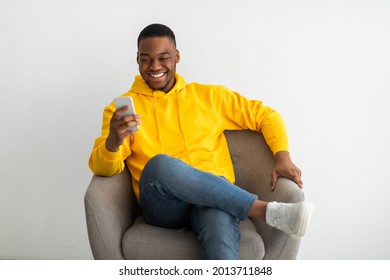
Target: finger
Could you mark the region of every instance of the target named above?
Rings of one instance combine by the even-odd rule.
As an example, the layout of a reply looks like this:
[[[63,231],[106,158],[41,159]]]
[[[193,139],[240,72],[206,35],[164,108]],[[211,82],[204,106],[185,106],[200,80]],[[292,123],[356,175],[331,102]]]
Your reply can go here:
[[[121,125],[123,124],[123,120],[124,118],[120,115],[126,110],[122,108],[114,112],[114,113],[112,117],[110,122],[111,128],[117,128]],[[123,109],[124,111],[121,110]],[[125,105],[124,107],[126,107]]]
[[[123,143],[123,141],[127,138],[132,135],[132,132],[126,129],[126,127],[123,129],[119,129],[116,131],[117,135],[118,138],[121,143]]]
[[[123,118],[122,114],[129,110],[129,106],[125,105],[127,106],[124,106],[120,108],[115,111],[113,117],[117,120],[121,120],[119,119]]]
[[[125,122],[121,125],[122,130],[123,129],[128,130],[128,128],[137,126],[143,123],[139,120],[130,120]]]
[[[296,182],[301,189],[303,188],[303,183],[301,178],[302,174],[301,170],[297,168],[297,176],[296,174],[297,178],[297,182]]]
[[[134,116],[136,120],[140,120],[141,118],[142,117],[138,114],[137,114],[132,115]]]
[[[128,105],[124,105],[126,106],[120,107],[120,108],[116,110],[116,113],[120,114],[129,110],[129,106]]]
[[[294,176],[290,179],[293,180],[298,186],[298,187],[302,189],[303,187],[303,182],[302,182],[300,174]]]
[[[134,121],[140,121],[140,117],[141,119],[140,115],[136,114],[130,114],[132,115],[128,115],[124,116],[122,120],[125,122]]]
[[[140,115],[127,115],[123,117],[118,119],[118,117],[114,117],[112,120],[112,124],[111,124],[114,129],[119,129],[120,132],[124,132],[122,131],[125,130],[129,127],[135,126],[141,124],[140,117]]]
[[[298,179],[296,183],[297,183],[298,187],[302,189],[303,187],[303,183],[301,179]]]

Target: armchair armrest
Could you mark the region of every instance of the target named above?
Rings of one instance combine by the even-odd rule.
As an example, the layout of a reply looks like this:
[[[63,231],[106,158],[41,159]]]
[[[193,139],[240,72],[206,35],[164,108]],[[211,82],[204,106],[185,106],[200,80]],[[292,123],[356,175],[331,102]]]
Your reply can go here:
[[[270,226],[264,222],[258,219],[252,219],[256,226],[257,230],[262,236],[265,246],[267,249],[264,259],[296,259],[300,243],[300,239],[289,237],[289,235]],[[273,201],[293,203],[304,201],[304,194],[294,182],[285,178],[279,178],[277,182],[276,188],[273,192],[268,188],[264,188],[268,191],[262,190],[262,199],[269,201]]]
[[[225,134],[228,142],[236,177],[236,184],[246,190],[257,195],[262,200],[266,201],[293,202],[299,202],[304,200],[303,192],[299,188],[293,181],[283,178],[279,178],[275,190],[271,192],[271,175],[275,162],[274,156],[268,146],[263,136],[257,132],[249,131],[226,131]],[[264,259],[295,259],[299,248],[300,239],[293,239],[286,234],[276,229],[271,227],[259,219],[252,219],[256,226],[257,230],[263,239],[266,250]]]
[[[95,259],[124,259],[121,243],[124,234],[133,223],[135,218],[140,212],[139,207],[131,186],[131,177],[127,167],[123,172],[112,177],[102,177],[94,175],[89,185],[85,194],[84,201],[89,239],[92,252]]]

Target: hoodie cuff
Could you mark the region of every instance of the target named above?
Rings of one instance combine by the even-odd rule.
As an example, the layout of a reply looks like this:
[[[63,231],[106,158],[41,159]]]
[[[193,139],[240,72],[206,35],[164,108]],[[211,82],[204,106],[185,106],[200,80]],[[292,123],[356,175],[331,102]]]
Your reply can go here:
[[[119,151],[114,152],[108,151],[106,148],[105,143],[102,144],[100,151],[102,155],[102,157],[108,161],[113,162],[118,161],[116,160],[120,159],[121,155],[120,149],[117,150]]]

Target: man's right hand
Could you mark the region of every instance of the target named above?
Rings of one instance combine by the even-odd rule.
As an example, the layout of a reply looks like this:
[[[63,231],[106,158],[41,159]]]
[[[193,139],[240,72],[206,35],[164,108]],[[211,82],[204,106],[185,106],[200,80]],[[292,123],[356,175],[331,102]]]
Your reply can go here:
[[[111,119],[110,124],[110,131],[105,143],[106,149],[111,152],[115,152],[119,150],[119,148],[123,143],[126,138],[135,134],[135,132],[126,130],[127,128],[141,124],[140,115],[134,114],[136,115],[128,115],[120,119],[120,115],[129,109],[127,105],[115,111]]]

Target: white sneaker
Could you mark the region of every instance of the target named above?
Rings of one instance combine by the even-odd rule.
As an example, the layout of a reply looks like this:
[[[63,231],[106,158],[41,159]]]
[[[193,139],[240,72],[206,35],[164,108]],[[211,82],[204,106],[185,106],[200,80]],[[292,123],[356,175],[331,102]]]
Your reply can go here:
[[[288,234],[292,237],[296,238],[300,237],[304,235],[311,218],[314,206],[313,204],[308,202],[294,203],[290,203],[270,202],[267,207],[266,214],[266,223],[271,226],[276,228]]]

